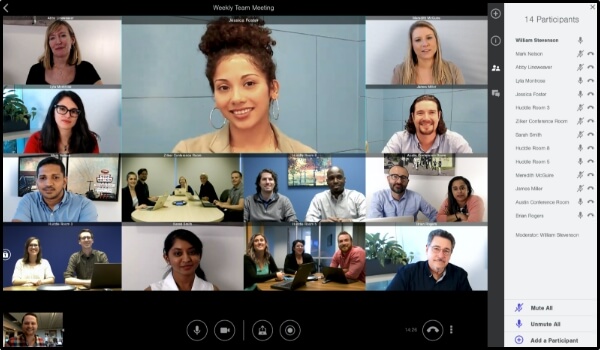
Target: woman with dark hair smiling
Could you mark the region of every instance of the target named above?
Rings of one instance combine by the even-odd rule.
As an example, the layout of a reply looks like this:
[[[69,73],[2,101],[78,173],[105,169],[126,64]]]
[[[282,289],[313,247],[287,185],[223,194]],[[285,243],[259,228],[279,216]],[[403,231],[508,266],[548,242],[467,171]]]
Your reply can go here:
[[[55,280],[50,264],[47,260],[42,258],[42,249],[40,240],[36,237],[31,237],[26,240],[24,250],[23,258],[17,261],[12,278],[12,284],[19,286],[39,286],[43,284],[52,284]]]
[[[473,189],[469,180],[461,176],[456,176],[449,181],[448,188],[448,196],[442,204],[438,212],[437,218],[437,222],[482,222],[485,206],[482,198],[473,194]]]
[[[89,129],[84,106],[82,101],[79,95],[72,91],[65,90],[59,92],[53,99],[51,103],[41,130],[31,135],[25,147],[24,153],[99,153],[99,147],[98,143],[99,135]]]
[[[199,49],[206,57],[207,61],[205,70],[216,105],[209,113],[209,122],[217,131],[194,138],[180,141],[173,149],[173,153],[315,153],[315,150],[285,135],[270,121],[279,119],[280,112],[278,99],[280,86],[276,78],[276,65],[273,59],[273,47],[277,42],[270,37],[271,31],[260,18],[254,18],[250,21],[235,22],[229,17],[222,17],[209,23],[199,45]],[[223,115],[223,123],[214,121],[218,114]],[[217,109],[220,113],[214,113]]]
[[[317,269],[313,258],[309,253],[305,253],[305,240],[294,240],[292,243],[292,252],[286,256],[284,264],[284,272],[287,274],[296,274],[297,270],[298,270],[300,265],[308,263],[312,263],[313,267],[311,273],[315,273]]]
[[[163,257],[169,268],[163,279],[152,284],[144,290],[151,291],[161,290],[182,291],[208,291],[219,290],[216,286],[206,280],[206,276],[200,265],[202,255],[203,245],[200,239],[193,232],[183,229],[178,229],[171,232],[166,238],[164,242]]]

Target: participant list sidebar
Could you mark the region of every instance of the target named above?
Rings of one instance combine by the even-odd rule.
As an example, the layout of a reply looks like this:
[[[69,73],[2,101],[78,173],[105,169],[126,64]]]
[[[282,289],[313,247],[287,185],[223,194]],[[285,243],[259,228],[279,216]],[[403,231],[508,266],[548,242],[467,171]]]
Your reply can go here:
[[[505,280],[504,322],[505,346],[582,347],[597,347],[597,101],[597,3],[544,4],[504,4],[504,77],[505,141],[504,145],[505,227]]]

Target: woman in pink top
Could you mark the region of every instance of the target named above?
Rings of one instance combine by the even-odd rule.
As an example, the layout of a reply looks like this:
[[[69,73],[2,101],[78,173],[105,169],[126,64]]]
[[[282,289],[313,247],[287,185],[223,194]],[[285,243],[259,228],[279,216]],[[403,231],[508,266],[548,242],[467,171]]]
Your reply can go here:
[[[448,196],[443,202],[438,212],[437,219],[438,222],[482,222],[485,206],[482,198],[474,194],[469,180],[461,176],[456,176],[450,180],[448,187]]]
[[[59,92],[53,99],[50,105],[44,122],[41,130],[31,135],[25,147],[24,153],[99,153],[99,148],[98,143],[99,135],[89,129],[84,106],[82,101],[79,95],[72,91],[65,90]]]

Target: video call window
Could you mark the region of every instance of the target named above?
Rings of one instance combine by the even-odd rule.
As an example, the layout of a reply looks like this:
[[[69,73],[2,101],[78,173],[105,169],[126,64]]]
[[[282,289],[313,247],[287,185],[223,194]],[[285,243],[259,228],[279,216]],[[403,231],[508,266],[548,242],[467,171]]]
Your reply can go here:
[[[425,16],[399,17],[366,17],[366,85],[487,85],[487,17]],[[424,60],[437,58],[444,61],[438,63],[449,75],[443,80],[416,79],[408,68],[418,64],[419,59]]]
[[[122,55],[121,34],[121,17],[40,16],[21,16],[15,17],[3,16],[3,84],[34,85],[91,85],[100,83],[106,85],[121,85],[121,59]],[[45,59],[47,63],[47,67],[42,63]],[[48,62],[57,62],[53,66]]]
[[[111,156],[105,155],[99,157],[95,156],[65,155],[59,156],[65,164],[66,171],[66,175],[69,180],[66,189],[73,193],[84,195],[91,200],[106,201],[118,201],[119,191],[119,163],[120,154]],[[19,156],[18,192],[19,198],[27,193],[38,190],[36,183],[36,172],[38,163],[48,156]]]
[[[280,87],[277,102],[271,105],[270,120],[283,134],[319,152],[343,152],[364,153],[364,100],[361,96],[364,89],[363,77],[364,17],[270,17],[266,16],[264,25],[271,30],[273,60],[276,64],[276,77]],[[215,106],[215,99],[205,72],[207,60],[198,47],[202,36],[206,31],[208,22],[219,17],[125,17],[123,19],[123,133],[128,136],[123,139],[123,153],[160,153],[171,152],[180,140],[186,140],[217,131],[224,122],[223,115]],[[170,69],[156,70],[166,62],[171,62]],[[165,118],[171,118],[173,122],[165,127]],[[138,133],[141,124],[145,132]]]
[[[45,347],[63,347],[65,344],[65,332],[63,316],[63,312],[35,312],[35,310],[29,310],[26,312],[3,312],[3,318],[4,334],[3,345],[7,347],[25,347],[24,342],[24,335],[34,335],[36,346]]]

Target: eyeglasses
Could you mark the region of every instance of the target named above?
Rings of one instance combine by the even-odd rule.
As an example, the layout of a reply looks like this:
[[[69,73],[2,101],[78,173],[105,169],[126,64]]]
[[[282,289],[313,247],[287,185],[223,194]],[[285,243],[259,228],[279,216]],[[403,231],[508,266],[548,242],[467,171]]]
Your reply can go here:
[[[81,240],[92,240],[92,237],[90,236],[85,236],[81,237]]]
[[[407,176],[394,174],[387,175],[393,180],[396,181],[401,180],[403,182],[408,182],[409,180],[409,178]]]
[[[443,250],[438,246],[435,246],[431,247],[431,249],[435,254],[439,254],[442,251],[444,256],[448,256],[452,254],[452,251],[449,249],[443,249]]]
[[[71,117],[76,118],[81,114],[81,110],[77,109],[69,109],[65,106],[61,105],[55,105],[54,107],[57,113],[58,113],[62,115],[68,114],[66,113],[69,112]]]

